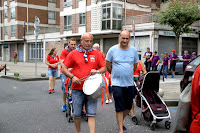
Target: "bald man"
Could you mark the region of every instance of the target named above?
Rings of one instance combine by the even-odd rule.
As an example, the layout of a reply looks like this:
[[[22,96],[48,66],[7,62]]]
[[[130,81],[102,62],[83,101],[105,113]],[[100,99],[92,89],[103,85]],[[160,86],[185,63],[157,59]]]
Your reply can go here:
[[[106,61],[106,65],[107,69],[111,74],[111,83],[113,91],[113,95],[115,102],[115,106],[116,116],[119,128],[119,133],[127,132],[127,130],[123,123],[124,119],[130,111],[131,110],[134,96],[134,92],[135,88],[133,82],[133,72],[136,68],[139,61],[139,60],[136,48],[130,45],[129,44],[130,39],[130,35],[129,31],[125,30],[119,35],[119,39],[120,43],[110,48],[107,54]]]
[[[83,87],[84,81],[81,81],[81,78],[88,76],[91,74],[100,73],[105,73],[106,71],[105,63],[104,61],[97,50],[93,50],[92,46],[93,40],[93,35],[89,33],[84,33],[81,38],[81,40],[80,38],[81,44],[77,46],[76,50],[73,50],[67,57],[64,61],[63,63],[63,67],[62,71],[64,74],[72,79],[72,84],[71,89],[72,87],[73,110],[74,122],[76,127],[77,133],[81,132],[80,123],[81,125],[81,115],[83,106],[85,103],[86,114],[88,117],[88,119],[89,133],[95,133],[96,121],[96,119],[97,99],[93,99],[93,98],[83,93]],[[72,71],[71,72],[67,69],[72,67]]]

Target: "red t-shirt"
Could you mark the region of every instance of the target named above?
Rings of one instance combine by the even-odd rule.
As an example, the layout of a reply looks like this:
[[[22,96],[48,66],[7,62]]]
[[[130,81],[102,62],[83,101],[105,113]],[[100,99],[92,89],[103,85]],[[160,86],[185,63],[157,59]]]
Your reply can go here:
[[[85,59],[83,55],[84,55],[84,52],[80,52],[76,50],[73,50],[67,57],[64,61],[63,64],[64,64],[69,68],[73,68],[71,72],[78,78],[80,79],[82,78],[90,75],[90,71],[93,69],[101,68],[101,67],[105,66],[104,60],[102,58],[98,51],[94,50],[87,53],[88,62],[87,63],[84,61]],[[72,89],[78,90],[82,90],[82,89],[84,82],[83,80],[81,83],[82,84],[73,84],[72,82]]]
[[[56,57],[54,57],[50,55],[47,56],[47,60],[50,64],[54,64],[58,62],[59,62],[59,56],[57,54]],[[48,68],[53,69],[57,69],[59,67],[54,67],[48,66]]]
[[[66,58],[67,56],[70,52],[66,49],[64,49],[61,53],[60,58],[61,60]],[[60,73],[62,73],[62,64],[60,68]]]
[[[192,79],[192,84],[191,99],[192,115],[192,119],[196,113],[200,110],[200,64],[196,69],[193,76],[195,77]],[[198,115],[200,120],[200,113]]]
[[[137,75],[140,76],[140,72],[142,69],[140,62],[138,62],[138,64],[137,68],[134,72],[133,75]]]
[[[106,78],[108,79],[109,85],[111,85],[111,75],[107,70],[105,73]]]
[[[195,77],[192,80],[191,101],[190,105],[191,103],[192,115],[192,119],[194,119],[194,117],[196,114],[200,109],[200,64],[196,69],[193,75]],[[191,124],[189,133],[195,133],[199,132],[200,128],[200,113],[198,113],[198,114],[195,119],[196,120],[193,120]]]

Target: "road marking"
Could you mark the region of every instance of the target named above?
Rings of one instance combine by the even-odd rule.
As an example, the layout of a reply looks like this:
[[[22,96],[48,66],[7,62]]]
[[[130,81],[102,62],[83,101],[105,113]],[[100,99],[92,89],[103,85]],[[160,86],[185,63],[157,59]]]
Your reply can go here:
[[[170,111],[176,112],[176,110],[172,109],[169,108]]]

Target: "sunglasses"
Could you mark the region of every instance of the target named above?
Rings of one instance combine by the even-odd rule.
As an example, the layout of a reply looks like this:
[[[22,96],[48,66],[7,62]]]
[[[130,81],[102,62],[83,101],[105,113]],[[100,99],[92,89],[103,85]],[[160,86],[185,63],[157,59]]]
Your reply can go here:
[[[84,60],[87,64],[88,60],[87,55],[85,52],[83,56],[84,58]]]

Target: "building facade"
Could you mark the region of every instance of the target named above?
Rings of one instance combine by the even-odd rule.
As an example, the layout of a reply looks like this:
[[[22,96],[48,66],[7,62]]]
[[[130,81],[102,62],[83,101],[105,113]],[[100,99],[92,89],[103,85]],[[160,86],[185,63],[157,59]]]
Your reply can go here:
[[[37,53],[35,57],[35,55],[34,49],[35,51],[35,40],[33,36],[34,36],[34,26],[35,16],[37,16],[40,20],[40,32],[41,34],[45,34],[51,32],[56,32],[55,28],[56,29],[59,28],[60,22],[60,14],[59,16],[60,8],[60,1],[58,0],[1,0],[0,3],[0,21],[0,31],[1,35],[0,48],[0,60],[7,61],[13,61],[13,55],[14,51],[17,51],[18,55],[18,61],[25,62],[30,62],[36,58],[39,60],[43,61],[44,57],[44,50],[45,46],[43,42],[40,38],[38,40],[36,50],[37,48]]]

